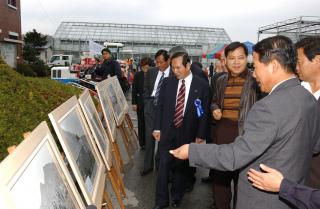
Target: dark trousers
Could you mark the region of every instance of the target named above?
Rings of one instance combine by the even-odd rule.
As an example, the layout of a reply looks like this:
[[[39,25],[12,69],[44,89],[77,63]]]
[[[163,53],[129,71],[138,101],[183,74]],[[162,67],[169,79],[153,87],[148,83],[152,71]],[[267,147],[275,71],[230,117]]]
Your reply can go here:
[[[239,171],[235,171],[229,172],[213,170],[213,197],[216,209],[231,209],[230,205],[232,198],[231,183],[233,180],[234,186],[233,208],[235,208],[237,197],[237,188],[239,173]]]
[[[144,106],[142,105],[138,105],[137,111],[138,125],[138,133],[139,143],[140,147],[145,146],[145,125],[144,110]]]
[[[146,170],[150,170],[154,168],[154,156],[155,144],[155,140],[152,135],[155,115],[155,107],[153,103],[153,99],[146,99],[144,105],[145,128],[145,150],[144,163],[143,170],[148,171]]]
[[[315,188],[319,189],[320,187],[320,153],[313,155],[311,163],[311,166],[310,170],[309,179],[307,183],[307,185],[313,188]]]
[[[171,188],[171,199],[180,201],[183,198],[187,184],[191,179],[194,172],[194,168],[190,167],[188,160],[180,160],[173,157],[169,152],[169,150],[177,148],[179,146],[176,142],[178,137],[181,136],[181,129],[177,129],[172,126],[169,136],[166,140],[166,142],[160,141],[159,148],[159,154],[160,158],[159,167],[156,186],[156,205],[163,206],[169,204],[169,175],[172,175]]]

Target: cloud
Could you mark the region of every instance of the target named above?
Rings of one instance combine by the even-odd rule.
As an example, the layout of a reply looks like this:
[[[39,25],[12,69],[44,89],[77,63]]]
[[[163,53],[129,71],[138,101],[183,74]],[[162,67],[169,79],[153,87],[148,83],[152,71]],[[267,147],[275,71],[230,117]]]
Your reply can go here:
[[[71,0],[67,1],[59,0],[52,1],[48,0],[22,0],[22,29],[24,33],[34,28],[43,33],[53,35],[59,25],[63,21],[76,21],[95,22],[118,23],[152,24],[159,25],[172,25],[191,26],[214,27],[225,28],[232,40],[237,40],[242,41],[249,40],[255,42],[257,38],[257,33],[258,27],[303,15],[318,15],[318,8],[320,8],[320,0],[298,0],[294,1],[286,0],[270,0],[266,1],[246,0],[199,0],[195,1],[183,0],[111,0],[93,0],[95,1]]]

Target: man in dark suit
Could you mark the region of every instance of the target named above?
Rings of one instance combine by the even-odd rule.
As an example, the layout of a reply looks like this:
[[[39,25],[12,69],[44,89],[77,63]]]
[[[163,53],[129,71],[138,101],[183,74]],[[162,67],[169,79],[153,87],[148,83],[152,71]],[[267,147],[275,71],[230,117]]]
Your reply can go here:
[[[250,168],[258,170],[261,163],[272,167],[278,170],[286,176],[289,176],[291,181],[295,183],[304,184],[307,180],[312,154],[320,152],[320,114],[318,107],[317,100],[305,89],[301,86],[299,80],[295,77],[296,63],[296,51],[291,40],[284,36],[274,36],[263,40],[257,43],[254,47],[253,58],[255,69],[253,74],[259,84],[261,91],[269,93],[267,96],[255,103],[249,112],[244,124],[244,130],[243,134],[237,137],[233,143],[220,145],[213,144],[199,145],[195,144],[185,145],[175,150],[170,151],[173,155],[179,159],[189,159],[191,165],[208,167],[224,171],[232,171],[240,169],[238,189],[237,209],[264,209],[268,208],[287,209],[291,208],[291,205],[279,198],[276,193],[265,192],[254,188],[247,179],[247,174]]]
[[[145,128],[144,107],[144,101],[143,97],[144,85],[144,81],[145,75],[147,72],[150,66],[152,66],[152,59],[148,57],[143,57],[140,62],[141,70],[135,74],[132,86],[132,106],[133,110],[137,112],[138,122],[138,135],[140,148],[143,150],[145,149]]]
[[[163,79],[169,76],[172,76],[172,72],[170,68],[170,61],[168,52],[162,49],[157,52],[155,56],[156,64],[156,68],[150,68],[147,73],[145,77],[144,84],[144,105],[145,127],[145,139],[146,147],[144,160],[144,164],[143,168],[140,173],[142,177],[143,176],[149,173],[153,170],[154,164],[155,141],[152,135],[154,120],[156,106]]]
[[[190,67],[190,69],[192,74],[197,76],[207,82],[209,87],[209,83],[208,78],[205,74],[205,73],[202,69],[202,64],[199,62],[193,62]],[[191,167],[193,168],[189,169],[190,175],[190,177],[186,183],[186,192],[191,192],[193,189],[194,185],[196,181],[195,172],[196,174],[196,169],[195,167]],[[169,50],[170,59],[174,54],[179,52],[188,53],[186,49],[182,46],[178,45],[173,47]],[[207,135],[206,139],[208,139],[210,136],[210,127],[208,123],[207,126]],[[209,111],[208,114],[210,114]]]
[[[313,94],[318,101],[320,107],[320,36],[309,36],[299,41],[295,44],[297,51],[298,56],[297,71],[299,78],[303,81],[302,84],[309,92]],[[308,185],[314,188],[320,188],[320,153],[316,153],[318,154],[313,155],[311,166],[311,170],[309,178]]]
[[[172,207],[179,207],[181,201],[185,192],[185,183],[190,181],[192,172],[189,171],[188,161],[184,160],[178,160],[169,154],[169,150],[178,147],[183,144],[193,142],[199,143],[203,141],[206,135],[208,108],[208,103],[209,89],[207,83],[198,77],[193,75],[190,70],[190,60],[188,54],[183,52],[173,54],[171,62],[175,77],[171,77],[164,80],[161,90],[156,111],[155,128],[153,133],[154,137],[159,143],[159,147],[160,161],[156,189],[156,209],[166,208],[169,204],[169,197],[168,186],[169,172],[172,171],[172,185],[171,189],[172,203]]]

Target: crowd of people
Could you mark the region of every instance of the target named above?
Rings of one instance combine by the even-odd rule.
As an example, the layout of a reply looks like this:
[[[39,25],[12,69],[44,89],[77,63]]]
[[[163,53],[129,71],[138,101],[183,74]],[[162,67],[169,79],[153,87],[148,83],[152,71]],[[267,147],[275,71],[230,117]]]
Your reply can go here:
[[[142,177],[157,169],[157,176],[155,196],[155,209],[161,209],[170,206],[179,207],[186,192],[192,191],[195,181],[196,166],[210,169],[208,176],[202,178],[202,182],[212,183],[214,208],[219,209],[314,208],[320,208],[320,121],[320,36],[307,37],[294,44],[290,39],[284,36],[274,36],[258,42],[253,48],[253,69],[247,66],[248,49],[243,43],[233,42],[228,45],[220,59],[210,65],[208,72],[202,69],[201,63],[191,61],[186,49],[180,46],[174,47],[168,51],[161,49],[155,54],[155,61],[148,57],[142,58],[132,84],[132,109],[137,112],[139,143],[144,153],[144,163],[140,173]],[[120,80],[121,74],[114,73]]]

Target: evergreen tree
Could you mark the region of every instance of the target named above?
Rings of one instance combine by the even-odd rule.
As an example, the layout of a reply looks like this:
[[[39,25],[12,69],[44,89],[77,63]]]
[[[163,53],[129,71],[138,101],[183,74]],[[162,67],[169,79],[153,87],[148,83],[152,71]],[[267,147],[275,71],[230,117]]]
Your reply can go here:
[[[39,60],[38,56],[40,55],[40,49],[47,44],[47,36],[37,32],[34,28],[32,32],[27,32],[24,37],[24,41],[23,54],[24,60],[25,60],[29,63],[33,63]]]

